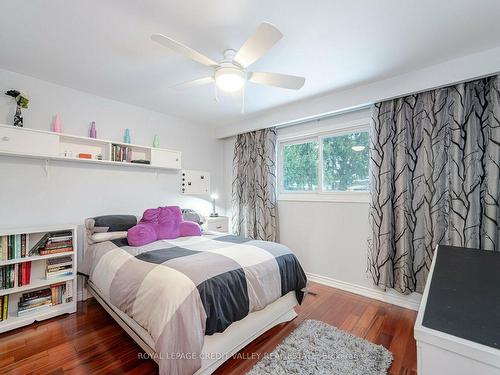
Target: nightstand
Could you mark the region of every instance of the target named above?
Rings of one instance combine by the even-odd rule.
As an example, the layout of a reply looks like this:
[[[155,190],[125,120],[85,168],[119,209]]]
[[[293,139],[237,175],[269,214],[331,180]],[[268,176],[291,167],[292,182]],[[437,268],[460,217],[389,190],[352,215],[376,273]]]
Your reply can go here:
[[[229,233],[229,218],[225,216],[220,216],[216,217],[206,217],[206,223],[203,225],[206,230],[221,232],[225,233]]]

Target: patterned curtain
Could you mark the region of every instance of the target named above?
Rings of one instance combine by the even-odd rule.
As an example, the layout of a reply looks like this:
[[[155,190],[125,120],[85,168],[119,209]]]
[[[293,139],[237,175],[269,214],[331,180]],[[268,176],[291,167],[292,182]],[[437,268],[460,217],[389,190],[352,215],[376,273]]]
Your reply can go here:
[[[238,135],[235,145],[233,164],[232,200],[232,219],[233,233],[250,238],[271,241],[278,241],[276,195],[276,128],[269,128]]]
[[[373,106],[371,136],[371,199],[370,220],[372,231],[369,247],[368,269],[375,284],[384,288],[393,288],[403,293],[422,292],[436,245],[443,244],[492,250],[499,250],[498,235],[498,225],[500,194],[500,106],[499,75],[379,103]]]

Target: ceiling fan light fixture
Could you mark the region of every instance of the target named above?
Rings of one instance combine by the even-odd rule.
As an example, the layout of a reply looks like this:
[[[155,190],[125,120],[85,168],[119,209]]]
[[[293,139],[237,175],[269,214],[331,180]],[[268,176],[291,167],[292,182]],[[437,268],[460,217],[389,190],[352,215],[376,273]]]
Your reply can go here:
[[[218,87],[222,90],[228,92],[235,92],[241,89],[244,85],[246,80],[246,76],[245,72],[236,68],[230,67],[223,67],[216,70],[215,75],[215,81]]]

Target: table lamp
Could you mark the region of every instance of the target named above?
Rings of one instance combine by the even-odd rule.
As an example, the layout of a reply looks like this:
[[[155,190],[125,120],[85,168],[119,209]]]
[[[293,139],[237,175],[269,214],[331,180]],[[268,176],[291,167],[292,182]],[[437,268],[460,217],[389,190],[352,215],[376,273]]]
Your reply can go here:
[[[212,213],[210,213],[210,217],[217,217],[219,216],[217,212],[216,211],[216,206],[215,202],[217,198],[218,200],[218,195],[216,193],[212,193],[210,197],[211,197],[212,201],[213,207]]]

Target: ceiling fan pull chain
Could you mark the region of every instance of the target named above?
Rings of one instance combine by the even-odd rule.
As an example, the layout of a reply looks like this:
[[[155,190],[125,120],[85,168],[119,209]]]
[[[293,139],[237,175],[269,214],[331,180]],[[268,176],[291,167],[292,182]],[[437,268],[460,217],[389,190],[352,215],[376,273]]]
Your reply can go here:
[[[217,85],[218,84],[214,84],[214,100],[217,102],[219,102],[218,94]]]

